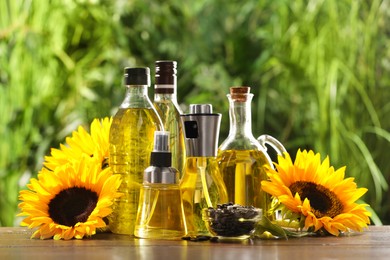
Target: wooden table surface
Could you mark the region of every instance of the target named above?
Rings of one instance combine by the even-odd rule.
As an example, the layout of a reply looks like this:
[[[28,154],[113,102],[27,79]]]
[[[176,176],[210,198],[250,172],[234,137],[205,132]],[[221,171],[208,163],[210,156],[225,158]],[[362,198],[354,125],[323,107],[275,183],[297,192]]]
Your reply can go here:
[[[30,239],[31,231],[24,228],[12,227],[0,227],[0,259],[59,259],[155,259],[217,259],[222,260],[235,259],[239,260],[244,259],[309,259],[313,260],[324,259],[390,259],[390,226],[373,226],[362,233],[341,237],[308,237],[285,240],[246,240],[240,243],[175,241],[138,239],[123,235],[117,235],[109,233],[101,233],[87,239],[79,240],[62,241]]]

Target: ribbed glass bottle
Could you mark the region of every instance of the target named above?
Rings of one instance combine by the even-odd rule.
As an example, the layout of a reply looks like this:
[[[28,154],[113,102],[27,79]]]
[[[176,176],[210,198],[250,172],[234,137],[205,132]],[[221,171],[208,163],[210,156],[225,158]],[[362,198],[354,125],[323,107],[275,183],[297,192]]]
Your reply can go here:
[[[172,167],[176,168],[182,174],[185,160],[185,148],[183,131],[180,119],[182,112],[177,102],[177,61],[155,61],[155,78],[154,99],[153,103],[163,123],[165,131],[170,131],[170,148],[172,155]]]
[[[163,125],[151,101],[148,96],[148,88],[150,85],[150,72],[149,68],[125,68],[124,82],[126,86],[126,93],[125,98],[114,117],[110,131],[109,141],[110,143],[110,155],[109,162],[114,174],[122,174],[122,183],[119,189],[124,195],[115,200],[112,213],[109,217],[109,225],[110,229],[113,233],[133,235],[139,200],[140,188],[143,181],[143,171],[149,166],[150,156],[153,149],[154,132],[163,130]]]

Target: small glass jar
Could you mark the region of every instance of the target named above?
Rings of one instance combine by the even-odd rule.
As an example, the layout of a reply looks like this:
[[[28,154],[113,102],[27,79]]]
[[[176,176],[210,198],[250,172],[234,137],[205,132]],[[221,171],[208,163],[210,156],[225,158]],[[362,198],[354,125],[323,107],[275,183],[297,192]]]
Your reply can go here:
[[[262,210],[251,206],[249,207],[244,207],[240,205],[235,205],[231,203],[219,205],[218,204],[217,208],[211,208],[203,209],[202,213],[202,217],[209,231],[212,235],[217,237],[222,240],[243,240],[249,238],[255,229],[256,223],[260,221],[262,217]]]

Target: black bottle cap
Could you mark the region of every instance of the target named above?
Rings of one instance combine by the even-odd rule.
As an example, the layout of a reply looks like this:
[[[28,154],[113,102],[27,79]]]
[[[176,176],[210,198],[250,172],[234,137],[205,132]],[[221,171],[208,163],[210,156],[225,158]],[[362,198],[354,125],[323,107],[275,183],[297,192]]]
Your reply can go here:
[[[177,65],[176,61],[163,60],[161,61],[156,61],[155,64],[155,84],[176,84]]]
[[[154,148],[151,154],[150,164],[153,166],[164,167],[171,167],[171,154],[169,150],[169,132],[165,131],[155,131],[154,136]]]
[[[134,68],[126,67],[124,70],[124,84],[127,85],[146,85],[150,86],[150,69],[147,67],[138,67]]]
[[[170,152],[152,152],[151,155],[150,160],[150,164],[151,166],[162,167],[171,167],[172,165],[171,157],[172,157]]]

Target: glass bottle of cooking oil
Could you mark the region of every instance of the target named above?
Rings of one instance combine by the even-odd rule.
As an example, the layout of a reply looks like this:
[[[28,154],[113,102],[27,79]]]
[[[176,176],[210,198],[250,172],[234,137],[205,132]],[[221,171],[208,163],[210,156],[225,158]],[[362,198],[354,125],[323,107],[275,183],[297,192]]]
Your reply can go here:
[[[169,132],[156,131],[154,139],[154,149],[151,154],[150,166],[144,170],[144,174],[143,185],[140,192],[140,198],[134,234],[137,237],[144,238],[167,239],[180,239],[185,236],[187,231],[181,193],[179,185],[179,171],[171,166],[171,154],[169,151]]]
[[[183,130],[180,121],[180,116],[182,112],[177,102],[177,61],[155,61],[155,78],[154,99],[153,103],[163,123],[165,131],[170,131],[170,150],[172,154],[172,167],[176,168],[182,174],[185,160],[185,150]]]
[[[136,216],[138,207],[140,188],[142,184],[144,170],[149,164],[150,154],[153,148],[154,131],[164,130],[161,120],[152,104],[148,96],[148,88],[150,85],[150,70],[147,68],[125,68],[124,81],[126,88],[126,93],[125,98],[114,117],[110,131],[109,140],[110,144],[109,153],[109,162],[114,174],[122,174],[122,183],[119,190],[124,195],[114,201],[112,214],[109,217],[109,228],[113,233],[133,235]]]
[[[265,142],[275,149],[277,153],[282,154],[285,150],[282,144],[274,138],[268,135],[261,135],[258,140],[252,135],[251,120],[251,103],[253,96],[250,92],[250,87],[232,87],[229,94],[227,96],[229,100],[229,110],[230,124],[229,135],[222,143],[218,149],[218,153],[217,157],[218,165],[220,171],[227,189],[228,201],[245,206],[252,206],[263,209],[263,214],[273,218],[268,213],[270,206],[270,196],[261,189],[261,181],[267,179],[265,168],[266,165],[273,167],[272,162],[266,151]]]
[[[215,207],[220,203],[227,203],[227,196],[226,189],[219,171],[216,159],[221,114],[212,113],[212,106],[208,104],[192,104],[190,107],[190,113],[181,116],[182,123],[184,127],[184,132],[186,148],[186,161],[182,178],[180,184],[188,233],[189,236],[195,236],[210,235],[202,218],[202,209],[210,207]]]

